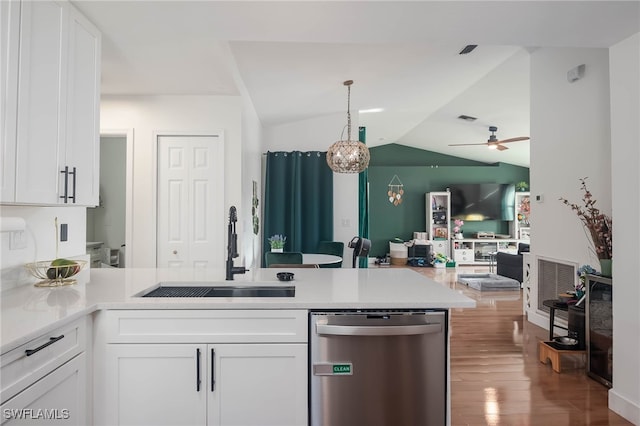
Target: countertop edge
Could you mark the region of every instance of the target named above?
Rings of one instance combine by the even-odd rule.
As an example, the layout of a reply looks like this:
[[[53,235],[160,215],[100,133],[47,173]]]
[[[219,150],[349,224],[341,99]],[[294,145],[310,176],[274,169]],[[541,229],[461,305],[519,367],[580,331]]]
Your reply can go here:
[[[203,302],[199,303],[181,304],[174,297],[165,302],[147,303],[139,303],[131,302],[127,303],[109,302],[98,303],[76,312],[40,328],[30,332],[10,342],[4,343],[0,348],[0,354],[4,354],[40,336],[85,316],[99,311],[108,310],[193,310],[201,309],[214,310],[289,310],[298,309],[311,310],[358,309],[388,309],[389,304],[379,303],[371,303],[355,306],[351,303],[332,303],[331,306],[321,303],[288,303],[280,305],[276,303],[252,304],[244,304],[240,303],[229,306],[217,306],[213,307],[209,304]],[[466,308],[475,308],[477,304],[473,300],[471,303],[467,302],[450,303],[446,304],[438,303],[426,307],[415,304],[401,304],[395,303],[393,309],[443,309]]]
[[[296,271],[296,282],[305,288],[300,300],[289,298],[237,298],[193,299],[170,298],[162,299],[138,297],[140,292],[159,281],[175,279],[174,272],[150,268],[137,270],[101,270],[81,272],[77,286],[49,289],[33,287],[31,283],[2,292],[2,303],[3,339],[0,343],[0,354],[4,354],[28,342],[75,320],[102,310],[274,310],[397,309],[433,309],[446,310],[476,307],[475,300],[436,285],[435,281],[421,278],[418,287],[422,293],[421,298],[413,300],[410,296],[399,300],[387,299],[386,287],[381,290],[380,283],[386,284],[385,280],[393,281],[391,291],[398,291],[397,279],[415,280],[416,271],[396,270],[390,280],[389,272],[373,273],[361,270],[346,271],[326,269],[312,272]],[[272,282],[273,271],[265,270],[245,282],[237,281],[238,286],[258,282]],[[192,271],[185,279],[189,281],[206,279],[219,273],[215,270],[211,272]],[[356,300],[363,287],[366,291],[364,300]],[[39,310],[44,308],[42,319],[34,319],[32,315],[41,316]],[[12,321],[18,321],[19,327],[12,327]],[[344,287],[343,282],[354,283]],[[433,297],[428,296],[433,290]]]

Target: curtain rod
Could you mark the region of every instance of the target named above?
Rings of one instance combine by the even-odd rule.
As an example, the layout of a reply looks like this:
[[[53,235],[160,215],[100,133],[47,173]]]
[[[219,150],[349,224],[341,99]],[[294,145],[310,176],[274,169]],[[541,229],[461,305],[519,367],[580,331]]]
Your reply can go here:
[[[262,153],[263,156],[267,155],[269,153],[274,153],[276,154],[281,153],[290,154],[296,152],[301,153],[299,154],[307,153],[305,154],[313,153],[317,153],[318,155],[323,154],[327,155],[326,154],[327,151],[269,151]]]

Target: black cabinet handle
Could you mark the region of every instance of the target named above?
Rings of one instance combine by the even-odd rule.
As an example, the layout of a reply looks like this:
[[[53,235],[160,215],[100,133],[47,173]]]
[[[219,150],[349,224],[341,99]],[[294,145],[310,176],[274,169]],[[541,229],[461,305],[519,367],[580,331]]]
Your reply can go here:
[[[201,352],[199,348],[197,348],[196,351],[196,370],[197,374],[196,383],[196,391],[199,392],[200,390],[201,380],[200,375],[201,377],[200,370],[200,364]]]
[[[71,196],[67,197],[72,199],[74,204],[76,203],[76,167],[73,167],[72,171],[68,173],[73,175],[72,184],[73,191]]]
[[[60,340],[65,337],[63,336],[65,335],[61,335],[57,337],[50,337],[49,341],[34,349],[29,349],[25,350],[26,356],[30,356],[43,349]]]
[[[211,391],[213,392],[215,389],[215,351],[212,347],[211,352]]]
[[[69,173],[68,166],[65,166],[64,170],[61,170],[60,173],[65,175],[64,180],[64,195],[62,195],[58,198],[64,199],[64,203],[68,203],[68,177]]]

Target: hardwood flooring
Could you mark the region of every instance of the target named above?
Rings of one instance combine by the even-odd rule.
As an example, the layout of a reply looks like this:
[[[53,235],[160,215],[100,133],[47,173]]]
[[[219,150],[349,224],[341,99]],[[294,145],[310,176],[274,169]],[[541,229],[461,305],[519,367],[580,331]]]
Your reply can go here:
[[[521,291],[479,292],[456,282],[457,273],[487,273],[488,267],[460,267],[447,269],[425,268],[411,268],[439,282],[476,300],[476,309],[454,309],[451,314],[451,422],[452,426],[471,425],[547,426],[566,425],[632,425],[627,421],[607,408],[607,388],[587,376],[585,372],[586,360],[584,355],[566,355],[562,357],[562,370],[560,374],[553,371],[550,363],[542,364],[538,357],[538,341],[549,339],[547,331],[525,320],[523,315]]]

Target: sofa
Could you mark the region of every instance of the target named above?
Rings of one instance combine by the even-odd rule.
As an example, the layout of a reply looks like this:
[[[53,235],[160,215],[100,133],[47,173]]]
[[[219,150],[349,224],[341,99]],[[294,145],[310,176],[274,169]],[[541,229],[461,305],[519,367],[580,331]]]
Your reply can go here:
[[[496,274],[513,279],[521,283],[523,282],[523,258],[522,253],[530,251],[530,245],[526,243],[519,243],[517,254],[512,254],[504,252],[498,252],[496,255]]]

